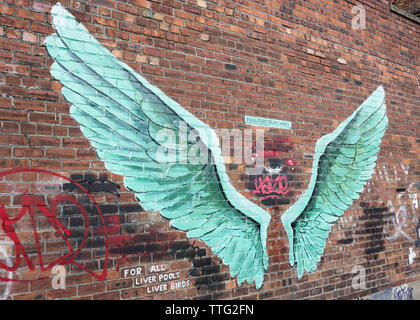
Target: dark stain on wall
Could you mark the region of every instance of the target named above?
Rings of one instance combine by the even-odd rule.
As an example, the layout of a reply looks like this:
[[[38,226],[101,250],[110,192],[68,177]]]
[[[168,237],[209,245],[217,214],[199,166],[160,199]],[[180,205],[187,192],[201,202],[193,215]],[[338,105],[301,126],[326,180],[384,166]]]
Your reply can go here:
[[[123,214],[137,212],[143,212],[144,210],[138,203],[122,204],[114,203],[116,204],[98,204],[99,208],[103,215],[116,214],[118,213]],[[98,216],[98,212],[96,206],[91,203],[88,197],[84,196],[80,198],[80,202],[84,207],[88,214]],[[72,205],[68,205],[66,206],[62,206],[63,214],[65,216],[69,216],[80,215],[80,210],[76,206]]]
[[[97,193],[101,192],[108,193],[112,194],[118,197],[121,197],[117,189],[120,189],[120,185],[114,182],[108,181],[107,175],[100,175],[99,179],[95,175],[87,173],[82,174],[73,174],[69,177],[76,182],[77,182],[83,187],[90,193]],[[72,183],[65,183],[62,190],[71,192],[73,191],[77,191],[79,188]]]
[[[228,273],[221,273],[221,267],[218,262],[214,262],[212,258],[206,254],[206,247],[196,247],[193,242],[192,246],[187,239],[184,241],[179,241],[173,242],[170,246],[170,253],[174,254],[176,259],[183,259],[187,258],[192,262],[192,266],[188,272],[188,276],[196,279],[194,284],[198,291],[200,298],[204,299],[207,298],[212,298],[212,293],[215,291],[225,290],[225,280],[229,279]]]
[[[365,203],[361,203],[362,208],[365,215],[365,222],[363,227],[358,233],[365,236],[365,241],[362,242],[365,243],[365,253],[368,260],[377,260],[379,252],[385,251],[384,242],[385,237],[384,232],[384,226],[387,219],[388,208],[383,205],[377,207],[371,206]]]
[[[337,240],[338,244],[344,244],[342,245],[353,243],[354,240],[352,236],[353,234],[353,232],[351,231],[346,231],[344,232],[345,238],[343,239]]]

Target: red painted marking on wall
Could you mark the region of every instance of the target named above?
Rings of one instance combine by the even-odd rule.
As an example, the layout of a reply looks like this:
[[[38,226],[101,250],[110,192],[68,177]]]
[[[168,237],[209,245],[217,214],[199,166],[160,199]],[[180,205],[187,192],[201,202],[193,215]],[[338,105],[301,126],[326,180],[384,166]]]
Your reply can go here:
[[[136,244],[136,238],[135,240],[136,235],[133,236],[125,234],[123,235],[109,236],[109,243],[111,254],[112,256],[115,249],[117,251],[115,255],[120,255],[120,258],[116,260],[116,270],[119,271],[121,264],[125,261],[131,263],[130,255],[134,255],[139,256],[148,255],[151,253],[147,250],[139,253],[131,253],[129,254],[120,252],[125,248]],[[150,231],[149,235],[153,236],[154,240],[146,240],[143,242],[145,245],[149,244],[153,242],[159,242],[160,233],[155,231]],[[171,239],[168,243],[168,247],[158,251],[153,251],[153,253],[158,255],[160,254],[164,254],[168,252],[169,248],[173,242]]]
[[[13,226],[16,223],[27,213],[29,214],[31,221],[39,259],[39,266],[42,271],[51,270],[53,266],[71,264],[79,267],[99,280],[106,280],[108,260],[108,247],[107,230],[103,216],[98,205],[92,196],[83,186],[69,178],[56,173],[45,170],[29,168],[19,168],[17,169],[7,170],[0,173],[0,178],[11,174],[23,172],[33,172],[42,173],[59,177],[72,183],[85,192],[95,206],[101,220],[103,227],[103,233],[105,237],[105,258],[104,269],[101,274],[94,273],[75,261],[74,260],[78,255],[86,242],[89,231],[89,220],[88,215],[84,207],[73,196],[63,195],[57,195],[52,199],[50,208],[43,200],[33,196],[24,194],[23,199],[23,203],[18,215],[14,218],[10,219],[5,209],[4,205],[0,200],[0,221],[1,227],[7,236],[14,242],[16,254],[16,263],[11,267],[0,262],[0,268],[13,272],[19,268],[19,263],[22,255],[27,265],[30,270],[35,270],[35,266],[26,252]],[[42,258],[42,252],[39,241],[39,238],[34,215],[34,208],[39,209],[58,233],[66,244],[69,250],[67,254],[55,260],[46,266],[44,266]],[[56,216],[57,205],[64,201],[72,203],[79,209],[83,216],[85,223],[85,228],[83,238],[78,248],[74,253],[72,247],[66,236],[71,235],[71,231],[66,228]],[[0,281],[31,281],[36,279],[28,280],[19,280],[0,277]]]
[[[252,142],[252,156],[255,157],[259,156],[270,157],[282,157],[291,150],[294,149],[294,144],[289,141],[291,139],[285,138],[274,138],[276,139],[264,141],[264,150],[263,154],[261,154],[257,153],[256,148],[256,142]]]
[[[259,177],[254,180],[255,186],[255,190],[252,192],[256,194],[268,195],[262,199],[264,199],[272,197],[281,198],[277,195],[286,195],[290,190],[288,184],[287,175],[279,175],[276,179],[272,180],[270,175],[264,177]]]
[[[285,165],[286,164],[290,166],[295,166],[296,165],[296,161],[291,159],[289,159],[285,161]]]

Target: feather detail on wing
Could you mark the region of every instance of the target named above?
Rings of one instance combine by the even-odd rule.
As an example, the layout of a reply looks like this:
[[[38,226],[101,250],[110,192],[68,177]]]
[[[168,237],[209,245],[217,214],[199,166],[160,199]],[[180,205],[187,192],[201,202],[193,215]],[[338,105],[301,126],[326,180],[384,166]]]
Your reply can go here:
[[[80,125],[83,133],[89,140],[108,170],[123,176],[125,186],[134,192],[137,198],[146,210],[160,211],[163,217],[170,219],[170,226],[186,232],[188,237],[198,238],[206,243],[219,258],[230,267],[231,276],[237,276],[238,283],[256,281],[257,288],[261,287],[268,264],[266,249],[266,236],[270,215],[236,191],[229,181],[221,154],[218,139],[214,131],[126,65],[114,57],[66,10],[58,4],[52,8],[52,22],[56,33],[45,39],[48,52],[55,61],[51,68],[51,74],[63,85],[62,94],[72,104],[71,115]],[[199,155],[200,161],[188,161],[190,156]]]
[[[304,193],[282,216],[282,221],[288,236],[289,244],[289,261],[291,266],[296,264],[298,278],[302,277],[304,271],[309,272],[315,271],[323,253],[331,227],[358,198],[366,183],[372,176],[380,149],[381,140],[387,128],[388,120],[386,115],[385,94],[381,85],[357,110],[337,127],[333,132],[322,137],[316,143],[312,174],[308,188]]]

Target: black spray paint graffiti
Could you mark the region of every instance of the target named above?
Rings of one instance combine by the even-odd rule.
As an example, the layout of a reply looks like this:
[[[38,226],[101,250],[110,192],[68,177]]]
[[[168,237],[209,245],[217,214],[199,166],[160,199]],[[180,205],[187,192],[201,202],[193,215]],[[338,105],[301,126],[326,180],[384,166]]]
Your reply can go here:
[[[385,240],[384,231],[383,233],[385,222],[386,224],[385,218],[389,216],[388,211],[389,211],[388,207],[383,206],[377,207],[369,207],[369,205],[365,203],[361,203],[365,217],[366,221],[363,227],[358,233],[366,236],[365,254],[366,254],[368,260],[378,260],[378,253],[385,251],[384,240]]]
[[[384,206],[383,204],[378,206],[369,204],[364,202],[359,203],[363,209],[364,215],[359,219],[364,221],[363,226],[355,231],[358,237],[357,241],[364,244],[365,257],[367,261],[366,265],[363,268],[366,279],[366,287],[374,289],[385,275],[385,273],[371,278],[372,269],[384,258],[380,255],[385,252],[385,242],[384,227],[389,219],[389,216],[393,214],[389,212],[389,208]]]
[[[74,174],[70,176],[71,179],[77,182],[86,189],[90,193],[94,193],[103,192],[112,194],[118,197],[120,197],[118,190],[121,186],[113,182],[108,181],[107,175],[102,175],[98,178],[92,174],[84,173],[86,174]],[[63,185],[63,190],[71,192],[77,188],[77,186],[71,183],[67,183]]]
[[[1,255],[3,262],[0,263],[0,280],[10,282],[30,282],[48,278],[49,270],[54,275],[57,266],[68,266],[67,270],[70,272],[82,270],[100,280],[106,279],[108,265],[107,234],[103,216],[95,200],[83,186],[65,176],[46,170],[31,168],[17,168],[0,172],[0,176],[13,176],[20,173],[36,174],[36,180],[27,182],[19,191],[14,189],[15,184],[5,181],[2,186],[13,186],[9,192],[14,195],[16,214],[10,217],[11,206],[0,201],[0,215],[2,234],[1,248],[4,248],[6,242],[10,244],[10,250],[2,250]],[[99,260],[86,262],[87,258],[92,260],[91,249],[89,245],[92,236],[95,232],[103,234],[97,245],[105,248],[105,252],[101,260],[103,266],[99,269]],[[53,250],[57,250],[61,254],[53,255],[53,259],[46,258],[45,250],[51,239],[58,240],[54,242]],[[87,211],[79,201],[80,197],[86,197],[86,201],[91,207],[95,207],[96,217],[89,217]],[[62,192],[63,181],[76,185],[79,193]],[[28,240],[22,232],[24,228],[31,228],[33,236]],[[0,298],[5,298],[11,289],[7,284]],[[30,222],[26,227],[20,222],[25,220]],[[72,213],[71,217],[66,215],[69,207]],[[45,272],[41,277],[38,271]],[[20,272],[22,277],[17,276]],[[49,192],[45,196],[45,191]]]
[[[168,246],[167,241],[160,241],[160,239],[166,239],[164,235],[154,229],[159,227],[159,221],[147,224],[134,224],[127,221],[126,215],[130,213],[135,213],[144,212],[144,209],[137,203],[120,204],[115,199],[113,204],[99,204],[98,207],[105,216],[105,222],[107,227],[109,256],[114,260],[114,266],[118,271],[122,265],[132,263],[140,256],[147,256],[151,254],[154,256],[167,254],[168,250]],[[101,175],[98,179],[95,175],[89,173],[75,174],[70,177],[92,193],[108,193],[120,197],[119,191],[121,185],[108,181],[107,175]],[[98,212],[86,196],[81,195],[80,201],[88,213],[90,225],[94,228],[98,223]],[[105,255],[105,249],[101,243],[102,234],[96,230],[86,245],[89,247],[99,247],[98,255]],[[83,221],[78,225],[75,215],[79,212],[73,207],[67,207],[63,209],[64,216],[72,216],[74,227],[83,227]],[[63,185],[63,190],[77,193],[81,191],[77,186],[71,183],[67,183]],[[76,241],[80,241],[80,234],[74,231],[71,237]]]
[[[339,244],[344,245],[353,243],[354,240],[352,234],[353,236],[353,232],[351,231],[344,231],[344,239],[340,239],[336,242]]]
[[[78,173],[70,176],[71,179],[83,187],[90,193],[108,193],[120,197],[119,189],[122,187],[119,184],[109,181],[106,174],[100,175],[99,178],[95,175],[90,173]],[[105,214],[124,214],[136,212],[143,212],[144,210],[138,203],[120,204],[114,199],[114,204],[99,205],[101,212]],[[85,207],[89,215],[96,215],[97,213],[95,207],[90,205],[88,197],[81,195],[80,201]],[[63,183],[63,191],[71,192],[82,193],[80,189],[74,183]],[[65,209],[67,214],[72,214],[72,208],[70,207]]]
[[[192,267],[188,270],[188,277],[196,277],[195,286],[199,295],[203,295],[201,299],[214,299],[223,298],[223,296],[217,296],[221,293],[213,293],[216,291],[222,291],[226,289],[225,281],[229,279],[229,274],[221,272],[221,265],[206,254],[206,247],[195,247],[195,242],[191,246],[187,240],[185,244],[185,249],[181,250],[177,255],[180,254],[180,259],[184,256],[189,258],[192,263]]]

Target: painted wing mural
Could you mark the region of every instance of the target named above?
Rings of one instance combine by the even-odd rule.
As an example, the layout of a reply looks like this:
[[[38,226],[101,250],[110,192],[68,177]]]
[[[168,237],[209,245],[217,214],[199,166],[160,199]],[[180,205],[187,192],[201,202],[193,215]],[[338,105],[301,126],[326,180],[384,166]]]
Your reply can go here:
[[[55,61],[51,68],[51,74],[63,85],[62,94],[72,105],[69,113],[80,124],[82,132],[89,140],[108,170],[123,176],[125,186],[132,191],[146,210],[161,212],[162,216],[170,220],[170,226],[186,232],[188,237],[194,237],[204,241],[223,262],[230,267],[231,276],[237,276],[238,284],[255,281],[257,289],[261,287],[268,264],[266,245],[267,228],[271,217],[267,212],[244,197],[231,185],[225,169],[217,136],[212,129],[163,93],[126,65],[113,56],[67,11],[59,3],[52,8],[52,22],[55,32],[46,39],[47,52]],[[197,153],[197,148],[208,151],[206,162],[192,163],[185,161],[188,154]],[[194,141],[183,141],[180,132],[184,130],[195,137]]]
[[[219,258],[230,267],[231,276],[237,276],[238,284],[256,282],[256,287],[261,288],[268,265],[266,246],[267,230],[271,216],[264,210],[244,197],[230,183],[223,160],[217,135],[212,129],[159,90],[125,64],[114,57],[68,12],[59,3],[51,9],[52,21],[55,32],[46,39],[47,51],[55,61],[51,68],[51,74],[63,85],[62,94],[72,105],[70,113],[79,124],[83,133],[89,140],[107,169],[124,177],[124,185],[134,192],[136,197],[146,210],[161,212],[162,216],[170,220],[170,226],[186,232],[188,238],[198,238],[206,243]],[[289,261],[292,266],[297,264],[298,279],[302,277],[304,271],[311,272],[315,270],[322,254],[331,227],[360,194],[364,185],[371,177],[376,163],[381,141],[388,124],[383,88],[379,87],[357,110],[331,133],[324,136],[317,141],[313,165],[313,170],[308,189],[281,217],[289,240]],[[205,156],[204,161],[194,162],[188,161],[189,154],[197,155],[198,151]]]
[[[281,217],[284,226],[289,240],[289,262],[291,266],[297,265],[297,274],[300,279],[304,272],[314,272],[323,253],[327,238],[332,226],[350,205],[358,198],[363,189],[365,184],[372,176],[380,148],[380,144],[388,124],[388,119],[386,115],[385,94],[381,85],[354,113],[338,126],[333,132],[322,137],[317,141],[314,156],[312,174],[308,188],[303,194]]]

